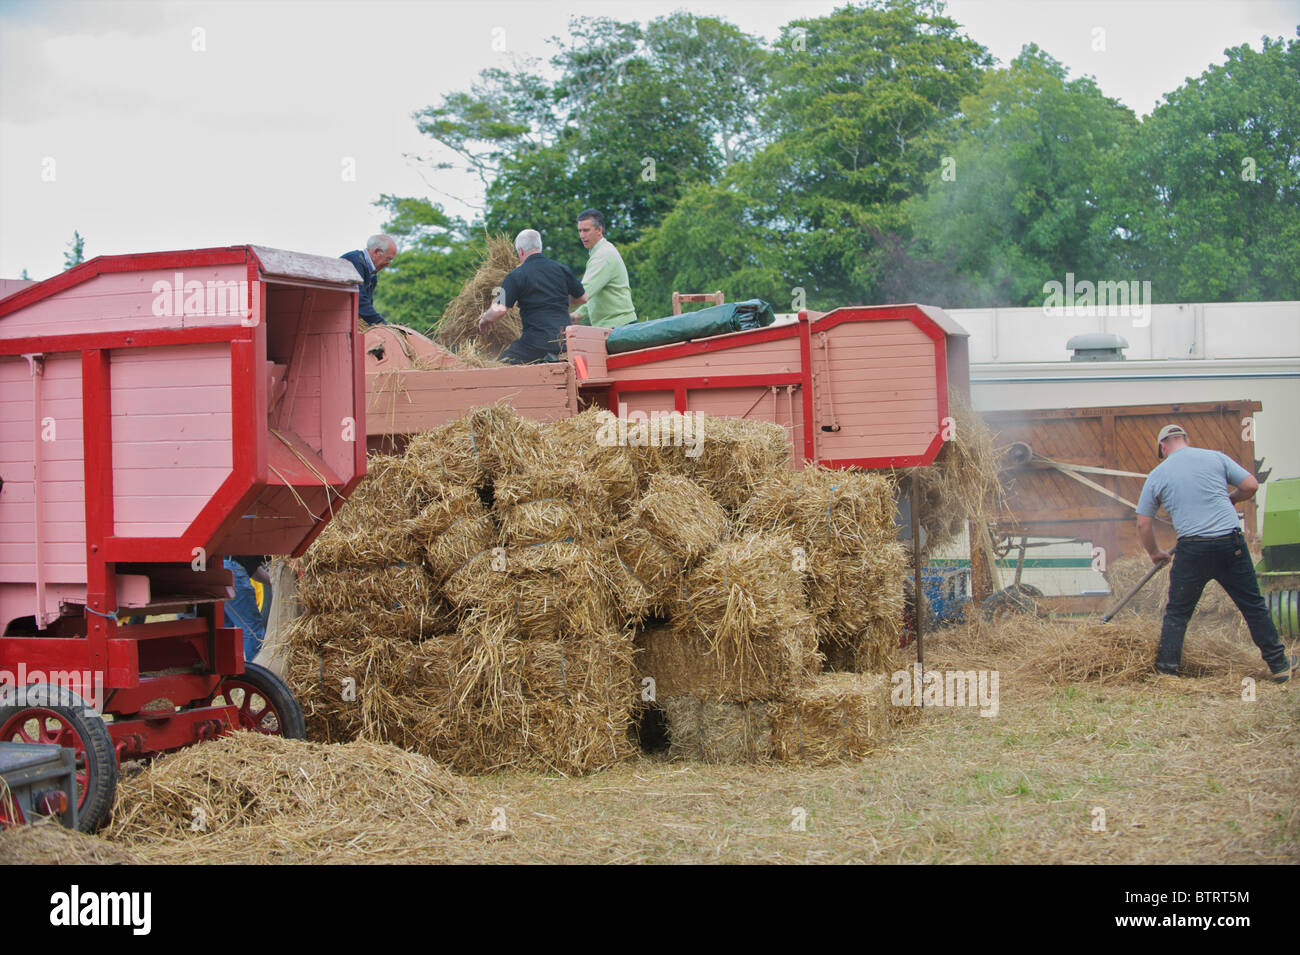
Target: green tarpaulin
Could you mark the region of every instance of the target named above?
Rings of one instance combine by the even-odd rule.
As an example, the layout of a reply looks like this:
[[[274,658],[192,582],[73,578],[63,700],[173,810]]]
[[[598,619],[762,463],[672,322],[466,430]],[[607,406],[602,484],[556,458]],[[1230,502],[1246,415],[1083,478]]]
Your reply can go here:
[[[631,324],[614,329],[606,341],[607,354],[615,354],[657,346],[694,340],[727,333],[767,326],[775,322],[775,315],[769,303],[755,299],[746,301],[712,306],[686,314]]]

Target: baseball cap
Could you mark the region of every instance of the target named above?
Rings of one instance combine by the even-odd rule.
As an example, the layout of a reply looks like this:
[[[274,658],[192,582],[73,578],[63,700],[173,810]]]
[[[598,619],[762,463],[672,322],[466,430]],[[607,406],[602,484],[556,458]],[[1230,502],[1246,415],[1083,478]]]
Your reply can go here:
[[[1164,454],[1161,445],[1163,441],[1172,436],[1180,436],[1187,437],[1186,431],[1176,424],[1167,424],[1160,430],[1157,440],[1157,456],[1163,458]]]

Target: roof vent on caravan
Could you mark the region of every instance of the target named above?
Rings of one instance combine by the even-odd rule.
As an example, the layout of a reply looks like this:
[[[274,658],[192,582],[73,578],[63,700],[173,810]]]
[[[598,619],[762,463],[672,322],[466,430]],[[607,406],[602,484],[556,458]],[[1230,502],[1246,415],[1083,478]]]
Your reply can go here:
[[[1068,341],[1066,347],[1072,351],[1071,362],[1102,361],[1119,361],[1126,360],[1122,350],[1129,348],[1129,343],[1122,336],[1112,333],[1087,333],[1074,336]]]

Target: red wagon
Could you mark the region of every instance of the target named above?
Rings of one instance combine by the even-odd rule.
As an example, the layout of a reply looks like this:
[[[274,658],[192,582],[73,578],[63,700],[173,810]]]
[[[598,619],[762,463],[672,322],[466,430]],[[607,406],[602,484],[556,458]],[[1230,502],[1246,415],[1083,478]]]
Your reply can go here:
[[[112,808],[118,760],[159,754],[242,727],[301,737],[302,713],[288,688],[273,673],[244,661],[241,630],[222,626],[222,602],[232,596],[232,579],[221,560],[231,554],[301,554],[365,473],[363,340],[357,329],[357,272],[347,261],[250,246],[97,258],[0,300],[0,740],[61,743],[77,751],[81,828],[95,828]],[[126,620],[173,614],[179,618],[135,624]]]

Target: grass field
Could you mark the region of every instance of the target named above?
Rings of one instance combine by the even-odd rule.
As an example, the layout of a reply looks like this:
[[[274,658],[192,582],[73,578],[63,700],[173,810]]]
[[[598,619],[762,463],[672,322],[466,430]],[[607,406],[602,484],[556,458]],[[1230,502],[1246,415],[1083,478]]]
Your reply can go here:
[[[1142,677],[1131,682],[1060,685],[1025,672],[1009,659],[1001,673],[999,712],[988,719],[971,709],[929,709],[919,723],[900,730],[888,752],[863,762],[818,769],[777,766],[715,766],[646,756],[587,778],[556,778],[510,773],[464,780],[465,821],[449,832],[378,820],[373,835],[332,841],[318,832],[306,841],[275,827],[249,832],[243,846],[211,853],[201,837],[133,844],[132,852],[149,861],[212,863],[221,861],[518,862],[1132,863],[1292,863],[1300,861],[1299,695],[1295,686],[1274,686],[1258,666],[1200,678]],[[962,637],[949,635],[931,649],[932,665],[988,666],[996,660],[963,658]],[[8,835],[0,839],[0,858],[31,852]],[[1243,675],[1259,680],[1254,701],[1243,700]],[[53,841],[44,859],[68,858]]]

